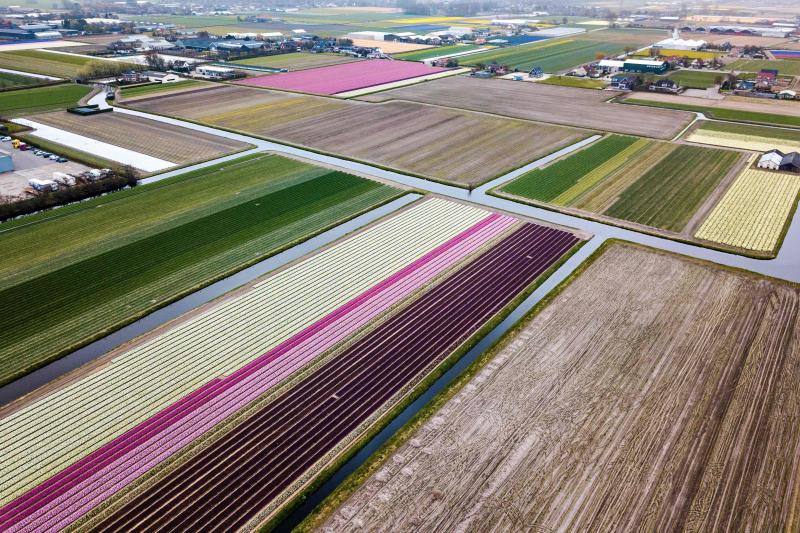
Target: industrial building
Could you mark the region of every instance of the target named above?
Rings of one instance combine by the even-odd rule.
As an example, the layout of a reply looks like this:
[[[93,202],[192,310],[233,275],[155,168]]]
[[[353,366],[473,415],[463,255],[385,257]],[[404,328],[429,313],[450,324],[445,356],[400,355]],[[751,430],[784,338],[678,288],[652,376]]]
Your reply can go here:
[[[625,72],[656,74],[661,74],[667,71],[669,67],[668,63],[666,61],[645,59],[626,59],[622,69]]]
[[[4,151],[0,151],[0,173],[10,172],[14,170],[14,166],[12,157],[9,153]]]
[[[210,65],[201,65],[196,67],[194,72],[199,76],[210,79],[228,79],[236,77],[235,69]]]

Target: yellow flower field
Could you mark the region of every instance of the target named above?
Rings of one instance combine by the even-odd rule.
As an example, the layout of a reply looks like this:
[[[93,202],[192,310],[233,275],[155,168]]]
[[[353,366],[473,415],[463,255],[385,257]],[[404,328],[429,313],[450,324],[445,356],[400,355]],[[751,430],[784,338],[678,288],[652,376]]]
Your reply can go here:
[[[774,149],[778,149],[784,152],[788,152],[800,150],[800,143],[785,139],[770,138],[759,136],[725,132],[698,130],[689,135],[686,140],[692,142],[718,146],[765,152]]]
[[[759,252],[770,252],[775,249],[785,224],[800,191],[800,175],[759,170],[748,166],[738,177],[695,234],[697,238]]]

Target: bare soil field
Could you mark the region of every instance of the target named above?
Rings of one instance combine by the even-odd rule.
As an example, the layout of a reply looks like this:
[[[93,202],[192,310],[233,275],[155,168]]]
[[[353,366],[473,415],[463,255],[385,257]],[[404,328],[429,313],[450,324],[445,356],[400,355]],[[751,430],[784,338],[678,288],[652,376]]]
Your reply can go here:
[[[538,314],[522,325],[496,350],[484,368],[385,455],[370,466],[371,476],[320,525],[323,531],[745,531],[796,531],[800,506],[800,388],[800,287],[618,242],[610,247]]]
[[[366,39],[353,39],[353,43],[355,46],[368,47],[379,47],[383,53],[388,54],[408,52],[431,48],[431,45],[408,43],[393,41],[377,41]]]
[[[407,102],[376,104],[241,87],[228,86],[219,89],[135,101],[137,109],[185,118],[365,161],[432,178],[469,186],[479,184],[586,137],[586,132],[569,128],[494,117],[484,114]]]
[[[532,83],[520,83],[507,80],[487,80],[458,76],[382,92],[360,98],[366,101],[406,100],[497,114],[517,118],[665,139],[675,137],[692,118],[691,113],[666,109],[628,109],[623,105],[609,103],[605,101],[621,93]]]
[[[32,116],[32,120],[117,146],[180,164],[185,164],[209,159],[245,149],[248,144],[135,116],[115,112],[86,116],[81,116],[62,111],[49,113]]]
[[[791,43],[791,41],[785,38],[738,35],[715,34],[699,32],[700,33],[691,33],[683,32],[680,38],[687,39],[695,39],[704,40],[713,44],[719,44],[728,42],[735,46],[744,46],[748,45],[752,46],[769,47],[779,46],[783,48],[785,44]]]
[[[760,113],[777,114],[795,116],[800,116],[800,105],[794,102],[781,100],[768,100],[744,97],[727,96],[722,100],[657,93],[639,91],[630,94],[631,99],[670,103],[682,105],[691,105]]]

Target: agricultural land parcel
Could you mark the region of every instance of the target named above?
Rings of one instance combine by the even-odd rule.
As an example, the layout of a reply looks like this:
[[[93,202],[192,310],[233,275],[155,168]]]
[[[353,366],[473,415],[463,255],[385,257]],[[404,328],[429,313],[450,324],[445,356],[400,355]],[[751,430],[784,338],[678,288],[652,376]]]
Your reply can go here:
[[[430,49],[431,45],[412,43],[408,43],[396,41],[385,41],[377,42],[373,40],[365,39],[352,39],[354,46],[367,47],[379,47],[383,53],[390,54],[419,51],[422,50]]]
[[[370,181],[275,156],[261,154],[229,162],[17,221],[0,234],[0,246],[5,251],[0,261],[0,303],[20,311],[0,315],[0,382],[7,382],[171,300],[394,197],[399,191]]]
[[[52,113],[40,114],[30,118],[34,121],[63,130],[181,165],[215,158],[226,154],[243,150],[251,146],[242,142],[132,115],[115,112],[83,116],[61,111]]]
[[[765,100],[743,97],[728,96],[722,100],[715,100],[696,97],[646,92],[637,92],[622,101],[627,103],[662,108],[676,109],[703,113],[708,117],[731,121],[795,127],[800,129],[800,106],[792,102],[781,100]]]
[[[503,187],[500,191],[517,197],[597,213],[643,225],[675,232],[682,231],[693,215],[742,156],[739,152],[661,142],[615,135],[611,135],[544,168],[531,171]]]
[[[64,78],[72,78],[77,76],[82,67],[93,60],[89,57],[57,53],[43,50],[20,50],[8,52],[0,52],[0,68],[6,68],[15,70]]]
[[[540,531],[689,530],[792,530],[796,524],[799,451],[800,397],[796,385],[800,369],[800,288],[790,285],[631,245],[614,243],[536,315],[526,321],[475,370],[475,376],[442,396],[429,416],[404,429],[401,441],[377,453],[362,474],[367,479],[347,499],[331,499],[329,514],[308,525],[327,531],[384,530],[524,530],[534,523]]]
[[[511,117],[651,137],[669,139],[678,134],[692,119],[692,115],[684,112],[635,109],[631,106],[613,104],[605,102],[617,93],[503,80],[485,80],[462,76],[458,76],[387,91],[360,98],[365,101],[380,102],[392,100],[405,100],[490,113]]]
[[[700,126],[692,131],[685,137],[687,141],[704,144],[764,152],[774,149],[778,149],[784,152],[800,151],[800,131],[749,125],[702,121]]]
[[[479,64],[500,63],[520,70],[527,71],[536,66],[540,67],[546,72],[552,73],[564,71],[583,63],[595,60],[596,54],[601,53],[605,55],[616,55],[624,52],[624,46],[611,42],[566,39],[560,40],[535,42],[531,44],[507,47],[469,55],[460,60],[461,64],[471,66]]]
[[[138,86],[124,87],[119,90],[124,99],[129,99],[143,97],[149,97],[158,94],[166,94],[176,92],[181,92],[211,87],[213,83],[196,80],[186,80],[177,82],[164,84],[163,83],[142,85]]]
[[[85,96],[91,91],[91,87],[71,84],[58,85],[3,92],[0,93],[0,116],[10,118],[22,116],[27,114],[43,112],[66,108],[77,104],[79,100]]]
[[[777,172],[747,167],[737,178],[697,231],[695,237],[729,246],[767,253],[774,253],[778,247],[781,236],[789,221],[789,216],[795,207],[800,191],[800,174]],[[751,165],[755,162],[756,154],[750,160]]]
[[[5,89],[10,88],[32,86],[38,85],[45,81],[44,79],[27,76],[5,72],[0,72],[0,89]]]
[[[134,102],[136,109],[179,117],[340,155],[463,186],[481,183],[586,137],[583,131],[523,121],[502,119],[465,111],[427,106],[411,102],[396,102],[380,105],[229,85],[196,93],[144,99]]]
[[[251,66],[275,68],[285,68],[291,71],[352,62],[359,60],[349,56],[337,54],[321,53],[311,53],[296,52],[292,53],[257,57],[233,61],[234,64],[238,64]]]
[[[733,71],[758,72],[763,69],[774,69],[778,70],[780,75],[793,76],[800,76],[800,62],[793,60],[744,60],[739,60],[727,65],[727,68]]]
[[[419,51],[400,53],[393,56],[397,59],[401,59],[411,61],[421,61],[432,58],[464,53],[482,48],[480,45],[460,45],[443,46]]]

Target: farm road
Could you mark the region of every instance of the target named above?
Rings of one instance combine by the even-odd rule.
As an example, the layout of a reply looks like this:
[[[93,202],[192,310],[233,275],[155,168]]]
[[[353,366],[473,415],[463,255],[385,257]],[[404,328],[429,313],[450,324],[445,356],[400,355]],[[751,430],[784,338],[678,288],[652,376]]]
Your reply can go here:
[[[432,193],[567,227],[578,229],[593,234],[597,245],[608,239],[620,239],[712,262],[794,282],[800,281],[800,216],[795,213],[781,249],[776,258],[770,260],[754,259],[649,235],[606,224],[527,205],[490,195],[490,190],[532,169],[540,167],[583,146],[588,140],[581,141],[482,185],[471,191],[341,158],[281,144],[194,123],[133,110],[115,107],[116,112],[136,115],[158,121],[253,144],[257,150],[265,150],[297,157],[385,180]],[[89,101],[105,108],[104,91]],[[216,164],[218,159],[188,168],[195,169]],[[149,179],[155,181],[163,178],[159,175]]]

